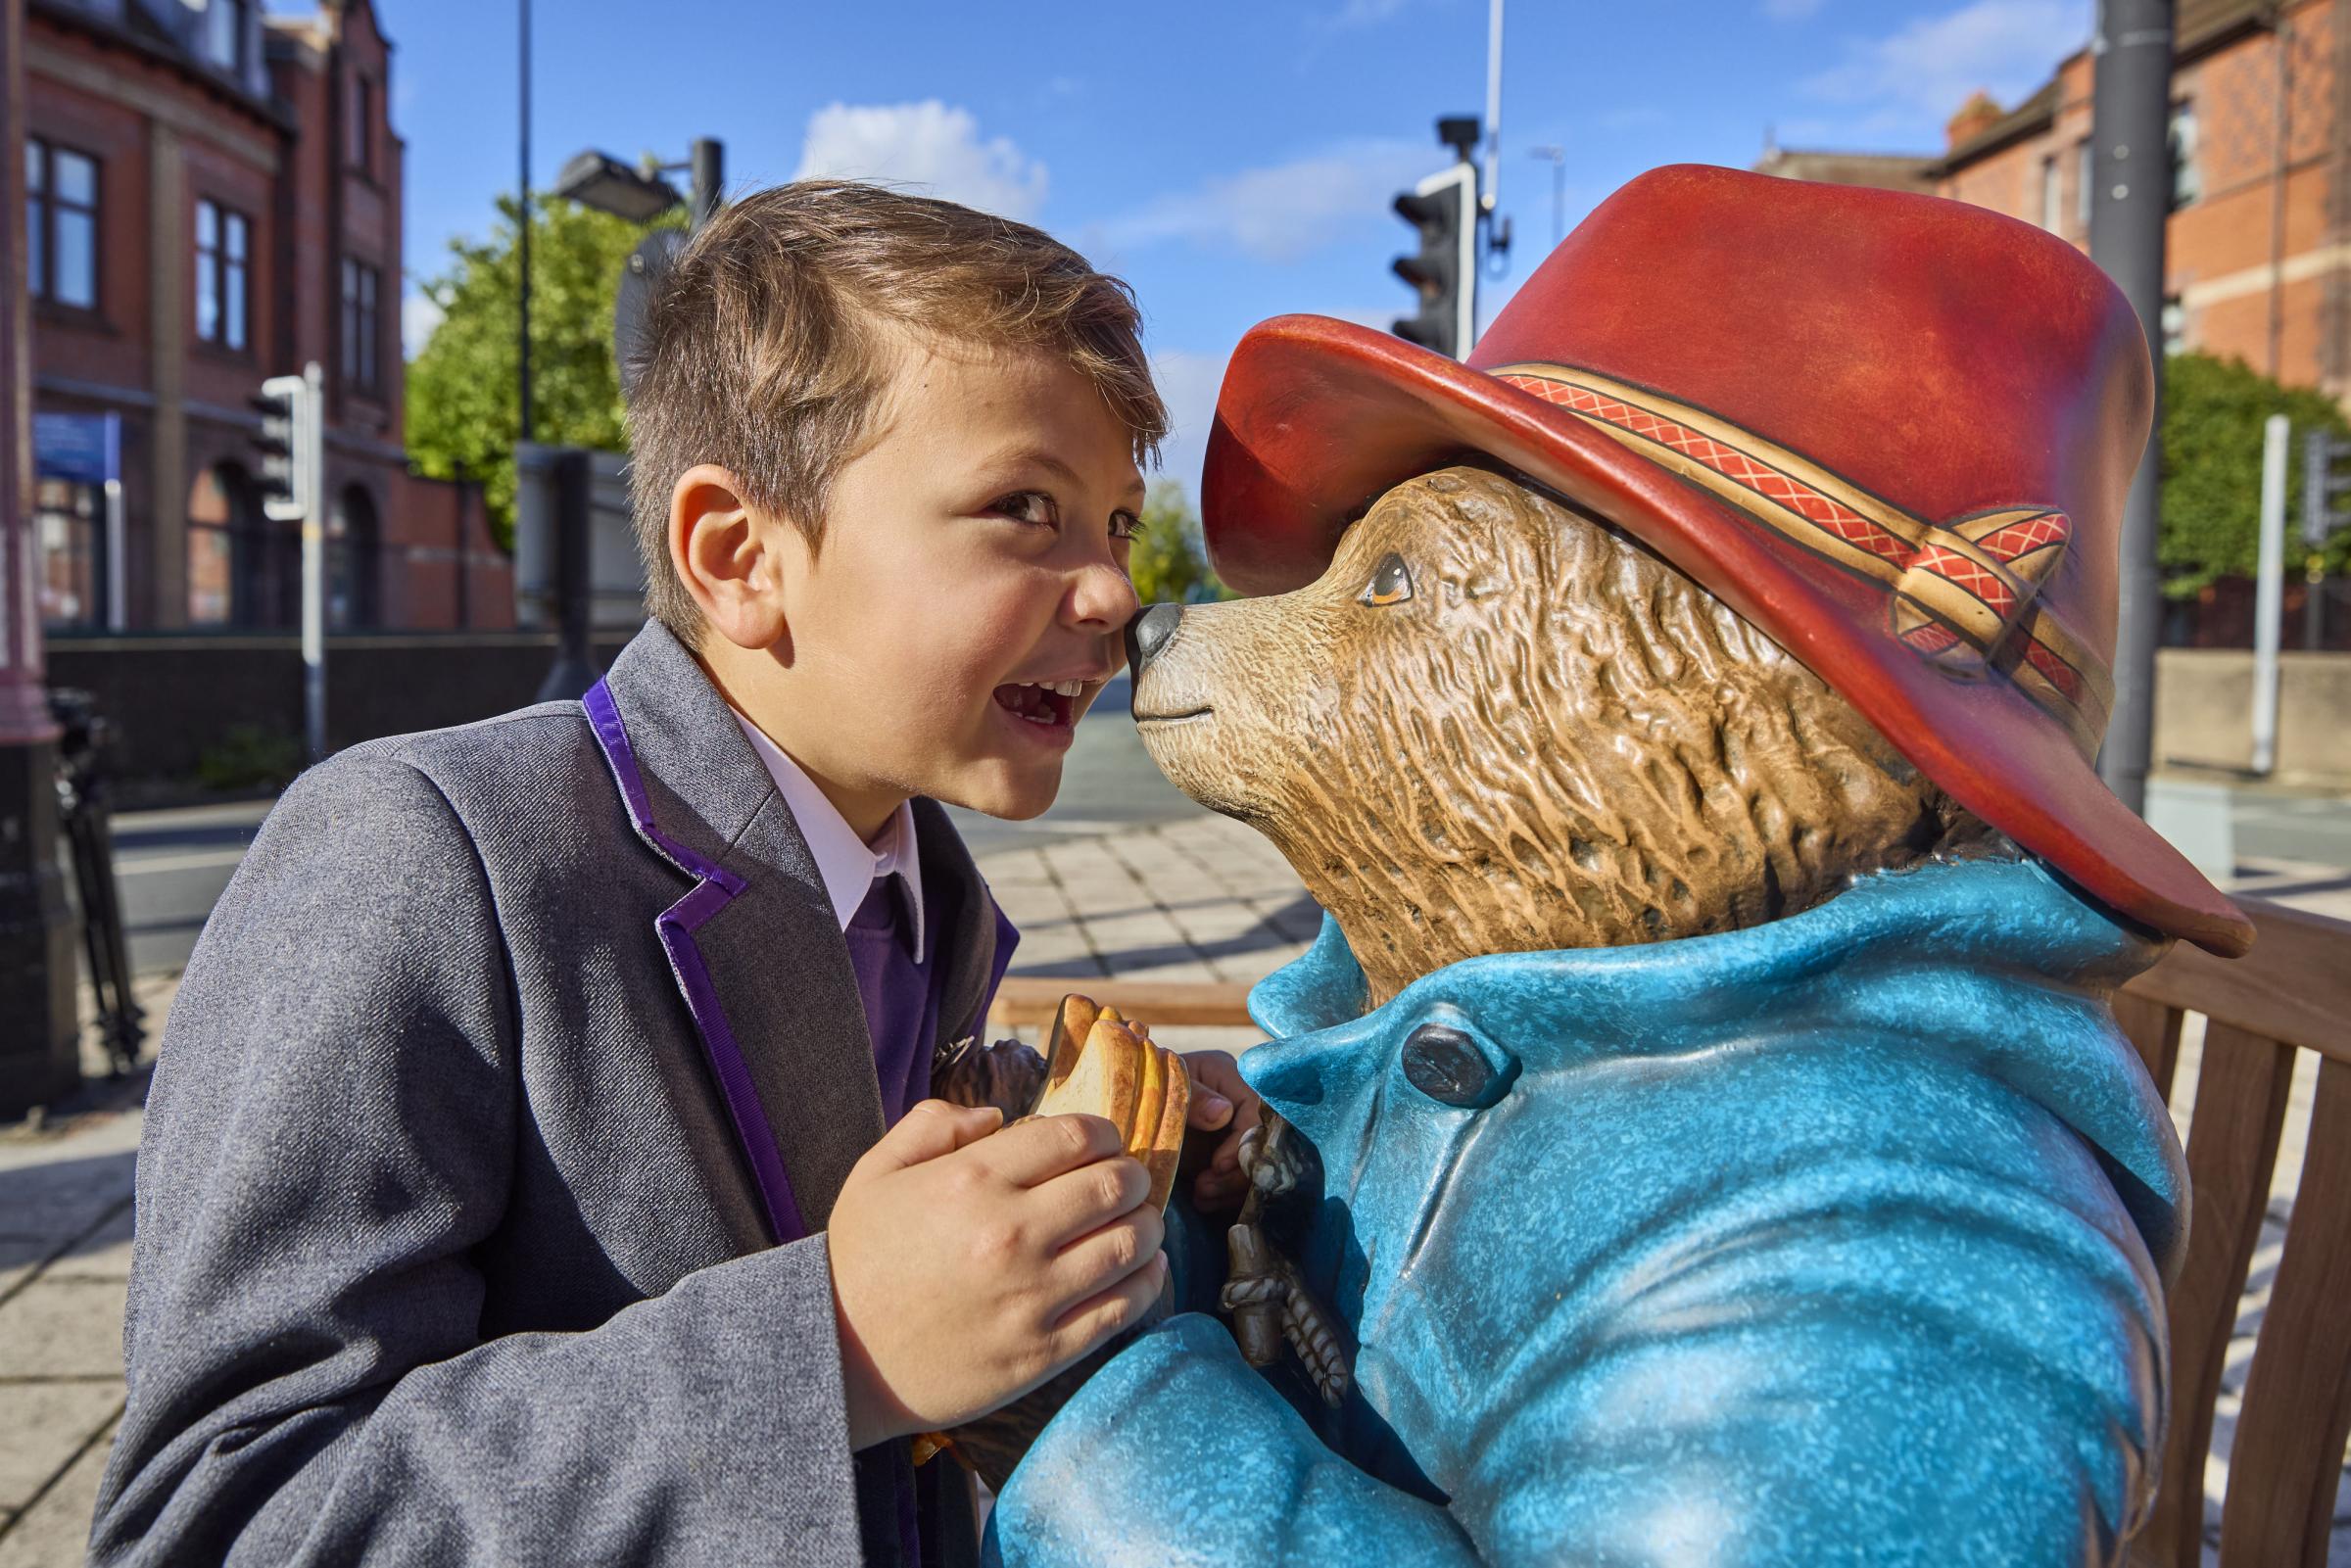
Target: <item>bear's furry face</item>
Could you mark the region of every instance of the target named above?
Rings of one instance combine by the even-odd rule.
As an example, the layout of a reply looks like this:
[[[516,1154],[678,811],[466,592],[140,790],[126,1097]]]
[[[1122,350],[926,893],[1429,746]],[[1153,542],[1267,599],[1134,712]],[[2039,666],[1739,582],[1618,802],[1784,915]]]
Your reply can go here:
[[[1649,942],[1751,926],[1812,906],[1859,872],[1905,863],[1986,832],[1913,769],[1844,700],[1713,595],[1609,526],[1511,476],[1455,466],[1396,486],[1347,532],[1322,578],[1293,594],[1184,610],[1176,632],[1134,675],[1134,713],[1152,758],[1186,794],[1268,834],[1345,933],[1378,1006],[1421,974],[1478,954]]]

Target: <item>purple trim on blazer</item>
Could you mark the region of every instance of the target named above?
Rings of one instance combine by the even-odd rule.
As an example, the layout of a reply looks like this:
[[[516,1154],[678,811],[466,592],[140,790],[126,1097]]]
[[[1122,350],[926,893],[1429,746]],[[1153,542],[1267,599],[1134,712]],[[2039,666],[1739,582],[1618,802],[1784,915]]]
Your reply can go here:
[[[656,918],[654,925],[723,1094],[740,1143],[752,1173],[777,1243],[801,1239],[808,1233],[781,1159],[778,1144],[693,933],[744,889],[744,880],[666,836],[655,826],[640,767],[606,684],[600,680],[581,699],[592,730],[611,769],[636,832],[681,870],[698,879],[696,886]]]

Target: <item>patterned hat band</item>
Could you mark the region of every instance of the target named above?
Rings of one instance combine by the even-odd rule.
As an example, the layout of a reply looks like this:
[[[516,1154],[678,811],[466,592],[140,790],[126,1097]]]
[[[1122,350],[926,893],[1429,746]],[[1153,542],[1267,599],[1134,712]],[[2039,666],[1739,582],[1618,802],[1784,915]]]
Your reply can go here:
[[[2085,758],[2094,758],[2112,704],[2112,679],[2102,660],[2037,596],[2069,546],[2071,524],[2065,513],[2045,505],[2008,506],[1931,525],[1799,456],[1712,414],[1646,389],[1572,367],[1547,363],[1516,363],[1492,370],[1497,379],[1576,415],[1645,458],[1698,485],[1778,537],[1886,590],[1888,634],[1941,674],[1955,681],[1980,681],[1996,672],[2059,722]]]

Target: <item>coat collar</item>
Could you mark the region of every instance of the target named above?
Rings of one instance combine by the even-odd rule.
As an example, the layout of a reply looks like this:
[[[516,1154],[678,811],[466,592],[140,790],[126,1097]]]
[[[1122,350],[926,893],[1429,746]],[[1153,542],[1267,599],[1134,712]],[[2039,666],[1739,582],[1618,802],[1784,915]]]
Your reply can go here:
[[[1343,1120],[1376,1102],[1376,1082],[1410,1033],[1430,1022],[1470,1025],[1526,1049],[1529,1069],[1587,1058],[1681,1055],[1754,1038],[1759,1021],[1792,1030],[1866,1030],[1899,1018],[1919,1047],[1963,1059],[2068,1123],[2105,1160],[2152,1254],[2169,1276],[2180,1259],[2186,1177],[2165,1106],[2110,1017],[2111,993],[2161,957],[2169,942],[2089,901],[2036,860],[1937,862],[1859,878],[1842,894],[1799,915],[1745,929],[1640,946],[1496,954],[1463,960],[1416,979],[1381,1008],[1365,1013],[1366,981],[1339,927],[1328,916],[1311,951],[1254,986],[1249,1010],[1271,1043],[1246,1054],[1242,1072],[1268,1103],[1321,1147],[1353,1148],[1365,1128]]]
[[[708,1013],[733,1043],[774,1150],[759,1149],[760,1129],[738,1111],[735,1120],[755,1177],[780,1161],[800,1229],[821,1230],[850,1166],[883,1134],[882,1111],[869,1031],[846,948],[819,867],[780,791],[724,700],[689,650],[658,622],[648,622],[616,658],[604,683],[626,742],[599,735],[641,842],[697,883],[663,919],[685,916],[691,958],[672,947],[673,967],[725,1092],[729,1087]],[[966,1028],[999,964],[995,912],[969,855],[940,807],[924,799],[914,807],[931,933],[937,946],[940,1033]],[[692,968],[698,962],[708,995],[697,998]],[[632,798],[621,757],[632,765],[639,798]]]
[[[895,875],[903,884],[910,928],[905,934],[918,965],[928,952],[918,832],[910,802],[902,802],[885,826],[878,847],[863,840],[796,760],[737,709],[733,716],[784,797],[819,870],[839,925],[845,930],[867,898],[874,880]]]

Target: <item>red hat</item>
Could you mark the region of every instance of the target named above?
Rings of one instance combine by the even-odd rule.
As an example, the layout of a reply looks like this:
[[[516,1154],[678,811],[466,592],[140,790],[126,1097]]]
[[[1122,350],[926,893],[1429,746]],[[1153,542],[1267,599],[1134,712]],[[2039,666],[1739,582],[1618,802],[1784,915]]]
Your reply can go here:
[[[2068,244],[2037,228],[1956,201],[1677,166],[1638,177],[1595,210],[1523,285],[1463,364],[1368,329],[1319,316],[1280,316],[1251,331],[1230,359],[1207,454],[1202,499],[1208,551],[1222,578],[1245,594],[1286,593],[1319,577],[1346,526],[1386,489],[1469,451],[1494,456],[1627,530],[1744,615],[1840,692],[1947,794],[2120,913],[2231,957],[2250,946],[2251,925],[2204,877],[2103,786],[2093,763],[2110,713],[2121,511],[2152,416],[2147,343],[2130,306],[2099,269]]]

